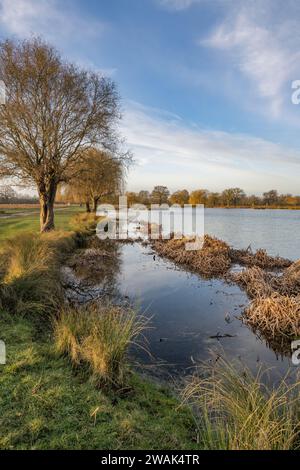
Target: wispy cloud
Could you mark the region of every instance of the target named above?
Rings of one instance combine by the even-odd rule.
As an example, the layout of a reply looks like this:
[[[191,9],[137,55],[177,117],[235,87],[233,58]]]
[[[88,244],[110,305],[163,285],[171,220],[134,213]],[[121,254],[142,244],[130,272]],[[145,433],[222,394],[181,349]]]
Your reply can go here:
[[[239,7],[228,11],[223,21],[208,38],[199,40],[200,45],[220,50],[226,53],[233,68],[245,76],[252,84],[258,96],[268,102],[268,111],[274,117],[278,117],[282,112],[285,104],[289,103],[287,96],[290,90],[291,81],[298,77],[300,72],[300,53],[299,42],[295,40],[299,37],[300,19],[296,13],[294,18],[286,17],[278,18],[276,9],[273,8],[274,4],[267,0],[262,0],[249,4],[238,2]],[[291,11],[294,11],[292,3],[288,1]]]
[[[230,186],[243,186],[247,191],[260,192],[268,187],[274,186],[283,191],[297,191],[298,185],[296,175],[300,169],[300,152],[266,140],[242,134],[235,134],[214,130],[209,130],[194,126],[188,126],[176,116],[170,116],[164,111],[159,115],[157,109],[154,116],[152,109],[130,102],[127,107],[124,118],[123,131],[127,138],[127,142],[134,152],[137,164],[131,173],[129,180],[129,186],[138,189],[144,185],[148,187],[158,182],[167,184],[172,188],[188,186],[190,188],[203,186],[218,190]]]
[[[77,13],[73,3],[68,1],[64,2],[56,0],[0,0],[0,23],[1,29],[8,33],[22,38],[34,34],[41,35],[54,42],[61,41],[62,38],[74,41],[83,31],[86,38],[95,38],[104,31],[106,25],[100,21]]]

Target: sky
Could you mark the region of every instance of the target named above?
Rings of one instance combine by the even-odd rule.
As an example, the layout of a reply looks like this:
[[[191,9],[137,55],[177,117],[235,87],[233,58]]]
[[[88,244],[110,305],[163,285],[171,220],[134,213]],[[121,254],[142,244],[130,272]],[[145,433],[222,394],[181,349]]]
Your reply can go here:
[[[167,185],[170,190],[206,188],[212,191],[219,191],[229,187],[241,187],[248,193],[260,193],[275,188],[284,193],[300,194],[299,180],[300,170],[300,106],[292,103],[292,82],[300,79],[300,0],[0,0],[0,39],[11,37],[18,39],[40,35],[57,47],[63,56],[85,68],[95,70],[116,80],[121,97],[122,117],[120,128],[136,160],[127,177],[128,190],[152,189],[154,185]]]

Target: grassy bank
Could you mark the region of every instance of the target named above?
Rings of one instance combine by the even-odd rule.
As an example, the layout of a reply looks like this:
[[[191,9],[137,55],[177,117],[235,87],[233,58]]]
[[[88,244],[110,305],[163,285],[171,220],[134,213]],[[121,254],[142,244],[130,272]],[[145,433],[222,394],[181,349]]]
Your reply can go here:
[[[191,379],[184,390],[182,403],[165,387],[155,385],[137,375],[132,369],[129,353],[129,345],[138,343],[145,321],[131,309],[126,310],[109,304],[89,304],[82,307],[65,305],[59,275],[61,266],[77,247],[83,247],[94,228],[95,217],[81,214],[72,219],[69,230],[40,235],[34,232],[16,235],[13,239],[2,242],[0,257],[0,330],[7,349],[7,364],[0,366],[0,449],[243,449],[279,449],[296,448],[298,444],[298,409],[290,388],[280,388],[281,393],[262,387],[261,376],[245,378],[245,371],[221,368],[218,373],[210,369],[208,377],[196,376]],[[221,249],[224,254],[229,252],[223,242],[209,240],[209,259]],[[247,253],[235,253],[251,264],[255,258],[260,264],[275,262],[263,256],[248,257]],[[205,256],[201,263],[207,262]]]
[[[82,244],[94,222],[89,223],[90,217],[80,216],[73,220],[71,226],[77,232],[58,232],[42,235],[34,234],[18,235],[2,244],[0,274],[0,330],[7,349],[7,364],[0,366],[0,449],[170,449],[177,448],[188,449],[195,448],[195,427],[192,414],[187,407],[178,411],[178,402],[169,391],[141,379],[131,370],[127,353],[130,342],[135,340],[142,326],[133,312],[123,312],[114,307],[104,307],[87,311],[61,308],[63,303],[59,277],[59,268],[68,253],[74,251],[78,243]]]
[[[7,366],[0,366],[0,404],[1,408],[0,425],[0,449],[148,449],[194,448],[195,426],[190,412],[186,410],[177,411],[178,403],[166,389],[159,388],[138,378],[134,373],[130,375],[127,390],[122,393],[97,389],[82,370],[74,368],[67,358],[57,354],[53,342],[51,330],[44,328],[39,328],[28,319],[19,317],[13,318],[2,311],[0,315],[0,325],[1,337],[7,344]]]

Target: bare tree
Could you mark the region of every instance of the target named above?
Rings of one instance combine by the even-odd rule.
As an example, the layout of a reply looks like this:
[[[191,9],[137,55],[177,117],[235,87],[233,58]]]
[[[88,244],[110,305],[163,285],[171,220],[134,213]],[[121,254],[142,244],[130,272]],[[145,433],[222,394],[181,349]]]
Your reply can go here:
[[[17,194],[15,190],[8,185],[4,185],[6,186],[0,186],[0,203],[10,203],[14,201],[17,197]]]
[[[40,202],[40,221],[41,231],[48,231],[54,229],[54,203],[58,184],[73,177],[78,163],[86,149],[96,145],[105,147],[115,131],[114,124],[119,117],[117,92],[113,82],[95,73],[82,70],[72,64],[65,62],[56,50],[41,39],[36,38],[22,42],[6,41],[0,44],[0,79],[6,84],[6,104],[0,108],[0,171],[2,175],[18,177],[31,183],[33,182],[37,188]]]
[[[120,157],[112,154],[110,152],[92,148],[85,152],[83,157],[78,164],[77,169],[77,175],[66,188],[66,194],[75,197],[77,202],[86,203],[87,212],[91,211],[96,212],[99,201],[104,197],[111,196],[117,194],[122,188],[124,172],[127,164],[130,159],[130,155],[126,154]]]

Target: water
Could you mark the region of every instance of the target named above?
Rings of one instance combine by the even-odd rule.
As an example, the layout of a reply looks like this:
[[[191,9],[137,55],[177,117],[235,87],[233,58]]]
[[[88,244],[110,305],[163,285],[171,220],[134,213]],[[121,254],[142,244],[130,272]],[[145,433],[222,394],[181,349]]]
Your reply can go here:
[[[290,259],[295,260],[300,258],[300,211],[296,210],[262,210],[240,209],[205,209],[205,231],[222,239],[231,245],[236,248],[245,248],[250,245],[255,249],[263,248],[267,250],[270,255],[279,255]]]
[[[173,263],[154,254],[150,248],[138,243],[121,245],[112,241],[116,254],[114,262],[116,266],[108,269],[109,278],[102,269],[100,278],[93,281],[98,285],[113,285],[114,294],[128,298],[143,314],[151,319],[151,329],[146,332],[151,357],[142,351],[135,351],[135,356],[146,369],[157,375],[180,377],[191,372],[197,363],[211,358],[211,351],[224,356],[228,359],[241,361],[253,370],[262,365],[274,368],[270,374],[274,378],[284,375],[291,366],[295,372],[297,368],[291,364],[289,349],[281,356],[276,345],[267,345],[263,339],[256,336],[241,320],[241,314],[249,301],[245,293],[235,285],[228,285],[222,280],[207,280],[178,268]],[[271,254],[283,256],[292,259],[300,258],[300,211],[207,209],[205,213],[205,231],[226,241],[236,248],[246,247],[251,244],[253,249],[264,248]],[[94,277],[90,270],[89,284]]]
[[[205,209],[204,214],[204,225],[203,222],[203,213],[202,209],[196,209],[197,232],[200,236],[203,230],[207,233],[222,239],[235,248],[247,248],[250,244],[253,249],[265,248],[271,255],[279,255],[290,259],[295,260],[300,258],[300,210],[266,210],[238,209]],[[173,211],[179,218],[172,219],[171,225],[169,211],[152,211],[151,216],[145,211],[138,212],[137,220],[146,220],[148,219],[157,224],[162,224],[162,232],[165,233],[183,231],[178,229],[183,212],[180,209]],[[184,214],[184,223],[185,229],[184,233],[187,235],[191,233],[192,221],[192,208],[186,208]],[[174,224],[173,220],[178,222]]]
[[[240,319],[243,309],[248,302],[246,294],[240,290],[238,286],[225,284],[222,280],[205,280],[194,274],[189,273],[175,267],[173,263],[156,256],[154,261],[152,250],[137,243],[133,245],[126,245],[121,248],[121,263],[117,281],[121,293],[135,303],[143,314],[151,318],[151,328],[146,334],[152,356],[150,357],[142,351],[136,351],[137,357],[144,365],[149,366],[149,371],[158,375],[171,375],[180,376],[190,373],[198,362],[211,359],[211,354],[221,354],[229,360],[235,359],[250,367],[253,371],[259,366],[263,364],[274,368],[271,375],[275,377],[284,375],[291,365],[290,357],[282,357],[268,346],[263,339],[259,339]],[[212,338],[220,335],[230,335],[223,338]]]

